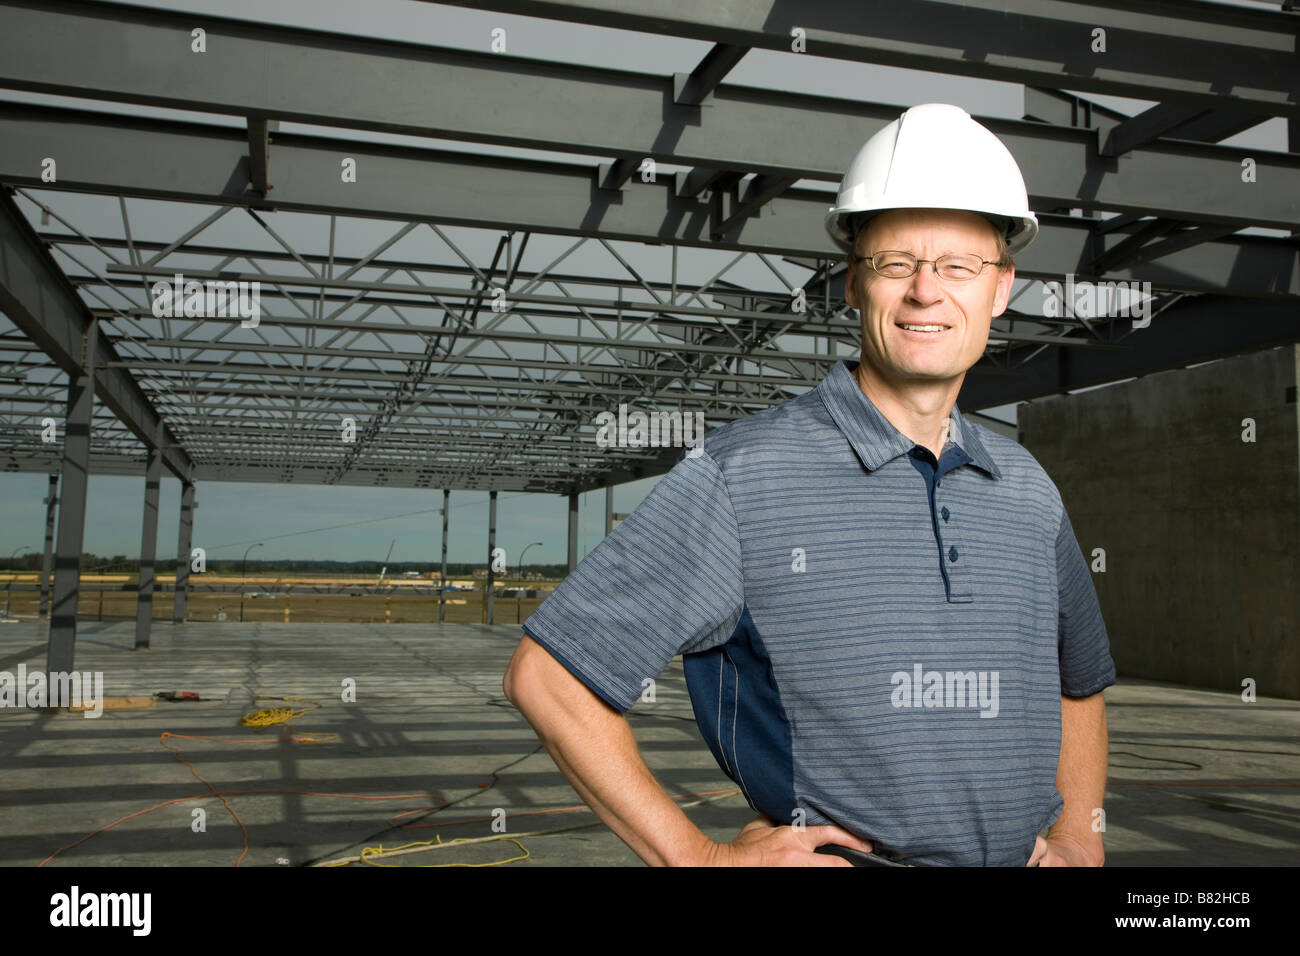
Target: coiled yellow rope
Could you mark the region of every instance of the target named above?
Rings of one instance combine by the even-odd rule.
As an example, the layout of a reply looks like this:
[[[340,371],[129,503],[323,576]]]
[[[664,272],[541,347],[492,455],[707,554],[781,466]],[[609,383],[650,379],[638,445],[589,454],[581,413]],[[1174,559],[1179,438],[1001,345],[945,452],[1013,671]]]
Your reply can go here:
[[[242,726],[260,727],[287,724],[309,712],[318,709],[322,706],[318,701],[294,697],[277,697],[257,695],[253,700],[274,700],[289,703],[304,703],[312,706],[301,708],[283,706],[261,709],[244,715],[239,719]],[[316,734],[298,734],[297,739],[304,742],[326,742],[339,739],[336,733],[318,733]]]
[[[275,700],[293,703],[307,703],[313,706],[299,709],[285,706],[262,709],[243,715],[240,719],[240,724],[244,726],[269,726],[288,722],[302,716],[306,713],[321,707],[320,702],[294,697],[271,697],[258,695],[253,700]]]

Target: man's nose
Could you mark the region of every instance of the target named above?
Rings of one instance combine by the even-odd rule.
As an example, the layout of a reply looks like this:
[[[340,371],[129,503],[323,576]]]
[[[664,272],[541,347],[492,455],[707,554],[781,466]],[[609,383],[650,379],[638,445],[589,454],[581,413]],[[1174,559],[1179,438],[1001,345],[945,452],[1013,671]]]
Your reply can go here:
[[[909,290],[909,296],[918,302],[929,303],[936,301],[942,298],[944,294],[943,284],[937,273],[937,263],[932,261],[920,261],[918,265],[918,270],[911,278],[911,284]]]

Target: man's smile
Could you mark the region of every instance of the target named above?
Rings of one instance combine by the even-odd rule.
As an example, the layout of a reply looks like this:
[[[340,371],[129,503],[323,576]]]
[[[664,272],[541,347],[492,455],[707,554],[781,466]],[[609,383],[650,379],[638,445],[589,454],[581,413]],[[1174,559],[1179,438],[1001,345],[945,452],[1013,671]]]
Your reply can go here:
[[[950,326],[939,323],[908,323],[896,322],[895,326],[906,336],[910,338],[931,338],[938,337],[950,330]]]

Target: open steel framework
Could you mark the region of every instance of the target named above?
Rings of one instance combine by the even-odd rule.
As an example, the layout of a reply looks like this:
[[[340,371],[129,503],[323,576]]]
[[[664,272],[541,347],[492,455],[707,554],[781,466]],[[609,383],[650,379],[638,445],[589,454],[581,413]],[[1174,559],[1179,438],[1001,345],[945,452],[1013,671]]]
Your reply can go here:
[[[683,0],[489,0],[455,5],[711,42],[692,72],[654,75],[82,0],[0,0],[0,88],[104,101],[96,111],[0,102],[0,454],[5,471],[47,472],[62,477],[57,558],[47,533],[47,566],[55,566],[50,663],[70,662],[87,473],[146,474],[140,637],[147,644],[158,483],[163,468],[183,481],[180,564],[186,566],[196,481],[233,480],[415,487],[549,492],[569,495],[570,568],[576,561],[577,494],[668,470],[681,449],[598,447],[592,417],[614,407],[701,412],[710,427],[779,403],[819,383],[833,361],[858,354],[859,328],[843,302],[843,265],[820,226],[846,161],[899,107],[726,84],[727,75],[750,49],[789,50],[797,33],[807,55],[1025,84],[1024,119],[980,118],[1017,156],[1043,228],[1017,261],[1018,293],[963,387],[959,404],[973,411],[1300,339],[1300,14],[1291,0],[1269,9],[1169,0],[1005,0],[995,10],[952,0],[839,3],[832,0],[741,0],[720,6]],[[1140,330],[1127,315],[1045,315],[1029,303],[1048,279],[1150,284],[1159,318]],[[261,318],[156,316],[150,288],[180,273],[188,280],[261,285]],[[1275,116],[1287,120],[1288,152],[1240,149],[1220,142]],[[67,210],[67,192],[115,201],[118,226],[86,231]],[[1066,90],[1144,98],[1157,105],[1129,117]],[[340,254],[337,240],[362,222],[383,232],[365,253]],[[493,254],[475,257],[445,227],[493,231]],[[187,203],[183,227],[142,229],[145,211]],[[123,105],[186,110],[228,120],[197,122],[121,111]],[[678,265],[703,254],[721,258],[702,282]],[[282,121],[332,128],[330,136],[280,133]],[[401,253],[414,238],[438,245],[440,258]],[[528,245],[560,250],[523,269]],[[664,267],[651,271],[628,247],[637,243]],[[192,49],[196,27],[221,68]],[[459,141],[458,150],[419,145],[418,138]],[[339,440],[345,419],[356,422],[355,441]],[[597,252],[609,268],[574,267]],[[184,619],[184,580],[174,616]],[[1249,226],[1281,233],[1240,235]]]

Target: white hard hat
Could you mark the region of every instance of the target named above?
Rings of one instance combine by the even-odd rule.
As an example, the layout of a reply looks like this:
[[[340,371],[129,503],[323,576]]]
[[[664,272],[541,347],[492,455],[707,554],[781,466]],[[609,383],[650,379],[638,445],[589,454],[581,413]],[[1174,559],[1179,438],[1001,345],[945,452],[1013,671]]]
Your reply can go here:
[[[1024,180],[1013,156],[997,137],[958,106],[938,103],[914,106],[869,139],[852,160],[841,183],[835,207],[830,207],[824,223],[834,242],[846,252],[851,250],[857,227],[872,213],[899,208],[941,208],[973,211],[984,215],[1004,232],[1011,255],[1026,247],[1038,233],[1038,221],[1030,209]]]

